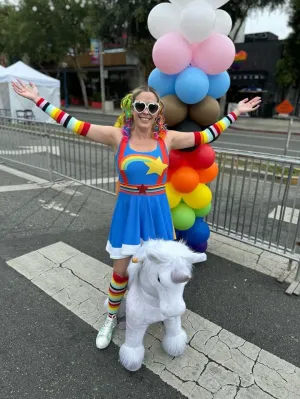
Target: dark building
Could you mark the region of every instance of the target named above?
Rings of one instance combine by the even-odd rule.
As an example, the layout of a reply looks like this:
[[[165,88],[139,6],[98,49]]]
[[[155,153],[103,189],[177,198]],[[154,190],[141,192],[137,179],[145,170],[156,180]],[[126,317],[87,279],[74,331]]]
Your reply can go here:
[[[239,64],[234,64],[229,71],[231,78],[231,86],[227,96],[227,103],[235,103],[246,97],[253,97],[257,95],[262,96],[263,102],[262,106],[255,116],[270,117],[275,113],[275,106],[282,101],[281,92],[278,88],[275,74],[277,61],[282,57],[283,51],[283,41],[279,40],[277,36],[269,32],[264,33],[252,34],[245,35],[245,43],[236,43],[236,53],[243,51],[247,53],[247,59]]]

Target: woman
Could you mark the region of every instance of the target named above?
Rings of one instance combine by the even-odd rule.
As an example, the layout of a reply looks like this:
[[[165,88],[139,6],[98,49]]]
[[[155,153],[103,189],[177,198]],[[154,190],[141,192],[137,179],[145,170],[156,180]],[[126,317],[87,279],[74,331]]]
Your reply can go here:
[[[130,260],[143,241],[150,239],[157,239],[174,240],[174,232],[170,209],[165,191],[165,187],[170,150],[182,149],[212,142],[241,114],[256,110],[259,106],[260,98],[255,98],[250,101],[246,99],[238,104],[235,110],[220,121],[201,132],[184,133],[165,129],[163,113],[163,105],[157,93],[151,88],[147,86],[136,89],[122,100],[121,107],[124,113],[119,117],[117,127],[92,125],[78,120],[55,107],[39,96],[37,88],[32,84],[27,88],[19,79],[17,83],[11,83],[16,93],[32,101],[57,122],[76,133],[87,137],[92,140],[112,147],[115,153],[120,183],[120,187],[106,248],[113,260],[113,274],[108,293],[108,316],[96,339],[96,346],[100,349],[104,349],[110,344],[113,330],[117,323],[116,315],[126,290],[128,279],[127,270]]]

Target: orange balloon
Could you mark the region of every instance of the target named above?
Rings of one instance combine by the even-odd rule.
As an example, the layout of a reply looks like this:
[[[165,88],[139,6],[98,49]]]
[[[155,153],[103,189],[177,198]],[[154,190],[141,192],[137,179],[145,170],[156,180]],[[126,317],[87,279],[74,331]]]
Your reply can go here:
[[[205,169],[198,170],[199,182],[202,183],[208,183],[214,180],[217,176],[219,172],[218,166],[216,162],[214,162],[209,168]]]
[[[199,183],[199,176],[197,172],[192,168],[187,166],[181,166],[172,176],[172,183],[176,191],[180,192],[181,193],[188,193],[192,191],[196,188]]]

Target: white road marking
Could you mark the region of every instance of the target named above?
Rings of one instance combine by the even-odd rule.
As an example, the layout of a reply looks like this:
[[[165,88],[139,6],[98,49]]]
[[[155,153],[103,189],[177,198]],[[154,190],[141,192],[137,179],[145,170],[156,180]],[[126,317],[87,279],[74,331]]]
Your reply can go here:
[[[83,183],[90,185],[99,185],[111,183],[118,181],[118,176],[113,177],[82,180],[79,182],[72,182],[72,180],[65,180],[61,182],[57,183],[52,183],[47,180],[38,177],[15,169],[4,165],[0,165],[0,170],[24,179],[25,180],[36,183],[36,184],[29,183],[25,184],[16,185],[0,186],[0,192],[7,192],[22,191],[40,189],[49,188],[53,188],[54,190],[63,191],[67,194],[72,195],[82,195],[81,193],[67,188],[68,186],[72,185],[72,187],[79,186]]]
[[[60,212],[64,212],[70,214],[70,216],[77,217],[78,217],[78,214],[70,213],[70,211],[65,209],[62,205],[61,203],[58,203],[54,201],[50,203],[45,204],[45,201],[40,199],[39,198],[39,202],[43,203],[43,205],[41,205],[43,209],[49,210],[53,209]]]
[[[38,184],[39,186],[35,185],[31,185],[31,188],[30,188],[30,184],[26,184],[27,189],[38,189],[46,188],[50,187],[55,190],[62,191],[66,194],[70,195],[74,195],[78,196],[83,194],[67,187],[75,184],[71,181],[66,181],[62,184],[58,183],[52,183],[47,180],[15,169],[4,165],[0,165],[0,170],[5,172],[19,177],[24,179]],[[10,189],[17,186],[7,186],[4,188],[3,186],[1,192],[17,191],[15,189]]]
[[[284,208],[286,209],[283,208],[284,216],[283,214],[283,219],[282,219],[284,222],[296,224],[298,223],[299,213],[299,209],[295,209],[288,207]],[[282,212],[282,208],[279,204],[278,206],[274,208],[272,212],[268,215],[269,218],[277,220],[280,220],[281,210]],[[276,214],[276,218],[275,216]]]
[[[21,155],[26,154],[45,153],[51,153],[54,155],[60,155],[60,151],[59,146],[50,147],[46,146],[19,146],[20,150],[0,150],[0,155]]]
[[[289,363],[218,326],[196,314],[188,310],[182,318],[183,326],[191,340],[184,355],[178,358],[169,357],[161,348],[161,341],[163,333],[161,324],[154,325],[149,328],[145,338],[146,347],[144,364],[165,382],[173,387],[189,398],[217,399],[226,398],[242,399],[247,398],[287,398],[291,397],[299,399],[300,383],[300,369]],[[22,274],[50,296],[93,327],[98,330],[104,320],[106,312],[103,306],[111,276],[112,271],[110,267],[95,259],[62,242],[52,245],[11,260],[6,263]],[[124,342],[124,331],[116,329],[113,338],[114,343],[119,346]],[[121,367],[116,358],[116,368]]]

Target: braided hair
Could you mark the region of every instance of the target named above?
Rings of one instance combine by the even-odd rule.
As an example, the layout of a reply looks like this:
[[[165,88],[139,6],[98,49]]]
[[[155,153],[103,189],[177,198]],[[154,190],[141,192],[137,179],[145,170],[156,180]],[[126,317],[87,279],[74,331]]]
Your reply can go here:
[[[165,124],[164,111],[164,105],[160,99],[158,94],[152,87],[148,86],[141,86],[125,96],[121,102],[121,108],[123,112],[121,114],[118,118],[114,126],[122,128],[123,140],[128,141],[130,137],[133,124],[132,104],[135,100],[137,96],[143,92],[149,92],[153,93],[156,97],[160,107],[155,122],[153,129],[153,138],[157,140],[159,137],[164,139],[167,131]]]

